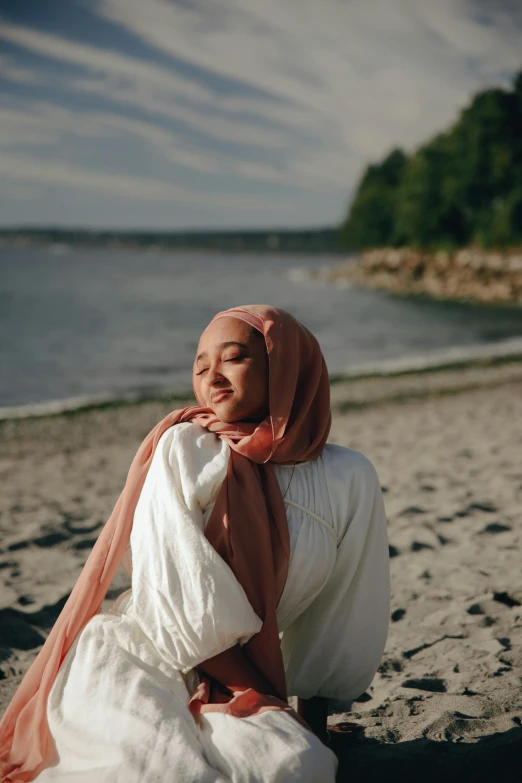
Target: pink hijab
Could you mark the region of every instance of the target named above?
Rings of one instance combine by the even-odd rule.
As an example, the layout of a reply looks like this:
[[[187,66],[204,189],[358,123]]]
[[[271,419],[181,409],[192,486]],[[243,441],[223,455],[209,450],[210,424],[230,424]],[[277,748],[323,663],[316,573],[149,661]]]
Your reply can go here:
[[[191,421],[206,427],[231,447],[228,469],[205,532],[209,541],[230,566],[263,624],[261,630],[242,649],[282,699],[286,700],[286,682],[278,635],[276,607],[285,585],[290,552],[288,529],[283,497],[269,462],[283,464],[312,460],[322,452],[331,424],[328,373],[319,345],[311,333],[287,312],[263,305],[252,305],[228,310],[217,314],[214,320],[225,316],[240,318],[263,334],[269,359],[269,417],[259,424],[236,422],[232,424],[221,422],[209,408],[194,406],[172,412],[154,427],[141,444],[131,464],[125,486],[107,523],[101,533],[70,596],[39,654],[25,676],[0,724],[0,781],[15,783],[33,780],[42,769],[56,763],[57,759],[46,716],[48,695],[63,660],[79,633],[100,608],[116,570],[122,561],[129,542],[135,508],[158,442],[164,432],[177,423]],[[236,714],[251,714],[260,708],[253,703],[250,712],[243,707]]]

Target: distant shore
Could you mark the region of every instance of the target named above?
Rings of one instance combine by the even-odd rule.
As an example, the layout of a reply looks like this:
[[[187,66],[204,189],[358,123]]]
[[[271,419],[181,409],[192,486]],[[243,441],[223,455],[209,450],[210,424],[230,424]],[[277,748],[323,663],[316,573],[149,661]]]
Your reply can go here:
[[[243,253],[247,252],[280,254],[341,254],[343,250],[337,228],[283,229],[278,228],[234,230],[175,230],[171,231],[159,230],[126,231],[94,229],[15,227],[0,229],[0,246],[20,248],[33,247],[43,247],[53,254],[63,254],[77,248],[169,252],[212,252]]]
[[[408,248],[382,248],[366,251],[355,261],[350,261],[318,270],[316,278],[330,282],[354,284],[404,294],[422,294],[437,298],[490,303],[501,303],[522,305],[522,248],[500,251],[489,251],[471,247],[451,253],[443,251],[431,254]]]

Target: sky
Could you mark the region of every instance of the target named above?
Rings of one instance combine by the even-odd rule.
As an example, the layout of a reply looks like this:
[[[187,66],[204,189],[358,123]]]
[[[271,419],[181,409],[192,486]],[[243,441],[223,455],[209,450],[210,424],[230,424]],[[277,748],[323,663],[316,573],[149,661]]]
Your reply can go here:
[[[514,73],[522,67],[522,2],[518,0],[0,0],[0,225],[74,226],[137,229],[312,227],[333,225],[342,219],[364,167],[398,146],[410,151],[455,120],[474,92],[490,86],[509,86]]]

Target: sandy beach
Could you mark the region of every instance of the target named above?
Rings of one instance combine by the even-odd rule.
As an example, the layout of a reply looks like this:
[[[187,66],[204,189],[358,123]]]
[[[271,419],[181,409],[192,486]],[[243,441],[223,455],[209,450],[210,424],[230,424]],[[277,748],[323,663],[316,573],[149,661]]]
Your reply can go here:
[[[334,421],[330,440],[363,452],[374,462],[381,479],[388,516],[392,580],[392,611],[389,637],[381,668],[368,692],[352,705],[348,718],[365,726],[365,742],[342,754],[339,781],[431,781],[522,782],[522,362],[504,362],[491,365],[337,383],[332,386]],[[122,487],[131,460],[142,438],[175,404],[163,401],[101,408],[39,418],[0,421],[0,581],[0,712],[2,712],[56,617]],[[126,582],[121,576],[110,593],[115,596]],[[343,713],[343,705],[333,704],[334,712]]]

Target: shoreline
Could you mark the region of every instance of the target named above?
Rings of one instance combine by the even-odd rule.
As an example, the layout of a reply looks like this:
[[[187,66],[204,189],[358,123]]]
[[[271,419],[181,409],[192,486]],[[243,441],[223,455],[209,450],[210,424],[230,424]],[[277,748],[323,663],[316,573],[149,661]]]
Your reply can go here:
[[[378,362],[354,365],[341,373],[331,373],[330,378],[333,405],[339,397],[339,390],[346,385],[378,379],[388,379],[391,385],[395,379],[407,376],[418,376],[441,373],[454,373],[473,369],[486,371],[492,368],[522,363],[522,337],[516,337],[493,343],[465,346],[458,346],[424,355],[415,355]],[[159,388],[147,393],[130,390],[126,393],[87,395],[9,406],[0,406],[0,423],[14,420],[43,418],[80,413],[108,408],[127,407],[152,403],[167,403],[171,402],[190,404],[194,402],[192,390]]]

